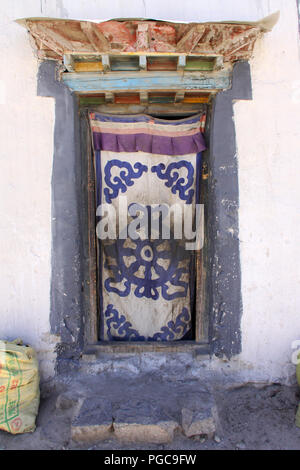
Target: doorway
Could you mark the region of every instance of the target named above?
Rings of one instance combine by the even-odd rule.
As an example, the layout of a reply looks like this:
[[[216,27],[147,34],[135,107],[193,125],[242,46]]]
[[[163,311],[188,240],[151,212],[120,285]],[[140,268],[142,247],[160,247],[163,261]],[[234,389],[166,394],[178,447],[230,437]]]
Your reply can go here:
[[[115,115],[93,112],[88,112],[92,134],[93,148],[92,153],[96,199],[95,206],[97,212],[96,225],[97,278],[98,320],[100,341],[158,342],[187,341],[199,339],[199,321],[196,311],[201,301],[201,254],[191,247],[191,240],[195,234],[196,208],[200,203],[202,163],[202,154],[206,147],[200,128],[203,124],[205,112],[184,118],[173,116],[169,119],[147,115]],[[113,211],[114,228],[108,227],[110,217]],[[191,223],[190,231],[192,235],[188,233],[187,223]]]

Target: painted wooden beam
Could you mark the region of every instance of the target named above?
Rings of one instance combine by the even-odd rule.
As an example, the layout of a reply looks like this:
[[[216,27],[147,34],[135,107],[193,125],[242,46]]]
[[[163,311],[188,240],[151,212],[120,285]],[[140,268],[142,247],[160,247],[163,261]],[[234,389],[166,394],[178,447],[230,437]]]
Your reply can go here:
[[[69,72],[97,72],[108,71],[110,66],[110,71],[136,71],[140,70],[157,71],[206,71],[219,70],[223,68],[223,61],[221,56],[214,57],[204,56],[173,56],[175,55],[161,56],[131,55],[105,56],[105,66],[102,65],[101,55],[69,54],[64,54],[63,61],[66,68]]]
[[[149,93],[149,97],[148,100],[150,104],[155,104],[155,103],[159,104],[163,104],[166,103],[166,104],[175,102],[175,93],[165,92],[157,92],[153,93]]]
[[[102,72],[103,70],[103,66],[101,61],[93,62],[86,61],[84,62],[76,62],[76,60],[73,64],[74,71],[79,73],[80,72]]]
[[[202,74],[198,73],[190,73],[180,74],[176,72],[148,72],[139,73],[130,72],[126,73],[112,72],[104,74],[98,73],[86,73],[82,74],[68,72],[61,75],[64,82],[72,91],[86,93],[84,92],[127,91],[160,90],[160,91],[197,90],[221,90],[230,88],[231,84],[231,74],[229,70],[224,70],[218,73],[215,72]]]
[[[214,68],[216,59],[213,57],[209,57],[205,58],[201,57],[187,57],[186,62],[185,70],[188,71],[212,71]]]
[[[175,71],[177,70],[177,66],[178,58],[173,56],[152,56],[154,57],[149,56],[148,58],[147,56],[147,70],[150,71]]]
[[[113,71],[139,71],[140,67],[139,62],[139,56],[110,56],[110,69]]]
[[[95,96],[91,95],[92,96],[79,96],[79,104],[82,106],[96,106],[101,104],[105,104],[105,95],[100,96],[100,95]]]
[[[138,93],[120,93],[114,95],[114,102],[117,104],[140,104],[140,94]]]
[[[186,93],[183,100],[184,103],[208,103],[210,98],[210,94],[206,93]]]
[[[206,104],[201,104],[197,103],[192,104],[182,103],[173,103],[169,104],[163,103],[148,104],[150,103],[130,104],[104,103],[100,103],[100,98],[93,97],[90,99],[86,94],[82,102],[82,106],[86,107],[91,106],[94,110],[102,113],[115,114],[148,114],[158,116],[179,116],[177,115],[187,116],[201,112],[206,110]],[[79,95],[80,102],[81,104],[81,95]]]

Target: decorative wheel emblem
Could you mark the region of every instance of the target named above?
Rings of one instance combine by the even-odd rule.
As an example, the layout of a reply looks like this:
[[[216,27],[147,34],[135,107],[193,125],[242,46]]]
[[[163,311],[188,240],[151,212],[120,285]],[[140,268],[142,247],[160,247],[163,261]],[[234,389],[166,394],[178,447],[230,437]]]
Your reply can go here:
[[[139,298],[144,297],[156,300],[161,295],[166,300],[170,300],[181,297],[186,297],[188,289],[188,283],[184,279],[189,271],[189,267],[190,253],[186,251],[178,240],[129,240],[131,241],[118,239],[115,243],[104,245],[105,269],[109,270],[111,276],[105,280],[104,284],[107,291],[116,293],[122,297],[128,296],[131,291],[132,286],[135,286],[134,291],[134,295]],[[121,284],[125,287],[121,290]],[[119,283],[119,287],[115,286]]]

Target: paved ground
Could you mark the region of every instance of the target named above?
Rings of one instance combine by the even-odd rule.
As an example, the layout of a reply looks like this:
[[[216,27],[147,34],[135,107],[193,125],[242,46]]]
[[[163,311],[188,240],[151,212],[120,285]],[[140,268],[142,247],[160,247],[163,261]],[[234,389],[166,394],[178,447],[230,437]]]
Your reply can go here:
[[[0,430],[0,449],[83,449],[128,450],[135,449],[156,450],[232,449],[241,450],[300,449],[300,429],[294,426],[295,414],[300,398],[298,386],[285,386],[277,384],[263,385],[246,384],[241,386],[218,383],[208,384],[217,407],[219,419],[217,435],[213,440],[200,436],[188,438],[183,435],[180,428],[175,431],[173,442],[166,444],[129,444],[123,443],[112,437],[100,443],[75,443],[71,438],[71,424],[79,397],[103,397],[111,402],[116,411],[123,402],[133,411],[138,399],[141,405],[155,398],[162,406],[164,410],[180,422],[182,401],[186,396],[186,390],[197,393],[205,385],[196,380],[187,381],[171,380],[150,374],[139,377],[129,377],[121,374],[112,376],[103,374],[96,376],[78,375],[53,380],[43,385],[42,395],[36,431],[32,433],[14,436]]]

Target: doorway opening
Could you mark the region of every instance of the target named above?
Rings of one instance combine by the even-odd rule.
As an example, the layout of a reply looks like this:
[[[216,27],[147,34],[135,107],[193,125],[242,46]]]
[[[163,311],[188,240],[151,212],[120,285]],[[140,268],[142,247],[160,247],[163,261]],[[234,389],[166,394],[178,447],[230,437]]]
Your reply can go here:
[[[104,248],[105,243],[96,237],[97,225],[102,218],[96,216],[101,188],[98,179],[103,178],[104,168],[97,169],[97,158],[101,159],[100,152],[95,151],[89,116],[103,110],[82,106],[80,110],[81,122],[81,155],[87,179],[87,232],[89,252],[87,263],[88,272],[90,276],[88,301],[90,313],[90,326],[96,342],[103,345],[138,347],[156,349],[161,346],[207,344],[208,340],[208,328],[206,300],[205,296],[206,268],[203,264],[205,260],[205,242],[202,251],[189,251],[188,256],[188,270],[184,264],[184,257],[178,245],[167,248],[172,255],[164,267],[164,260],[159,260],[157,249],[164,245],[158,241],[150,240],[132,244],[122,241],[120,245],[113,242]],[[161,192],[173,191],[165,177],[158,178],[153,168],[163,164],[165,156],[145,156],[145,152],[137,152],[135,164],[139,163],[145,167],[144,180],[133,179],[135,190],[132,202],[139,202],[145,183],[151,193],[152,187],[161,183]],[[206,150],[188,156],[195,179],[195,186],[189,188],[195,197],[195,203],[204,205],[208,151]],[[210,119],[210,106],[201,105],[199,111],[187,114],[155,113],[144,115],[158,125],[178,127],[198,118],[205,113],[207,121],[205,130],[207,142],[207,131]],[[142,115],[128,114],[128,107],[125,114],[117,113],[105,114],[106,119],[129,116],[133,118]],[[168,156],[169,162],[178,166],[178,159],[186,161],[186,155]],[[148,210],[153,203],[167,202],[149,195],[150,199],[146,197]],[[106,164],[116,160],[116,154],[111,153],[104,157]],[[132,153],[127,157],[121,152],[123,164],[132,160]],[[119,167],[117,173],[109,173],[117,182],[120,175]],[[129,292],[132,301],[124,304],[124,300]],[[119,296],[116,309],[111,298]],[[188,172],[183,167],[183,174],[177,176],[188,177]],[[113,186],[104,189],[108,195]],[[158,179],[149,182],[149,175]],[[147,321],[147,314],[150,319],[147,327],[143,329]],[[103,282],[103,269],[107,271]],[[166,280],[168,269],[171,277]],[[159,158],[155,166],[153,158]],[[135,317],[129,314],[135,309]],[[128,259],[124,258],[124,248]],[[140,300],[141,307],[136,307]],[[122,189],[127,193],[128,187]],[[163,301],[158,304],[161,296]],[[123,195],[121,191],[117,196]],[[179,294],[175,292],[178,287]],[[135,328],[134,323],[140,327]]]

